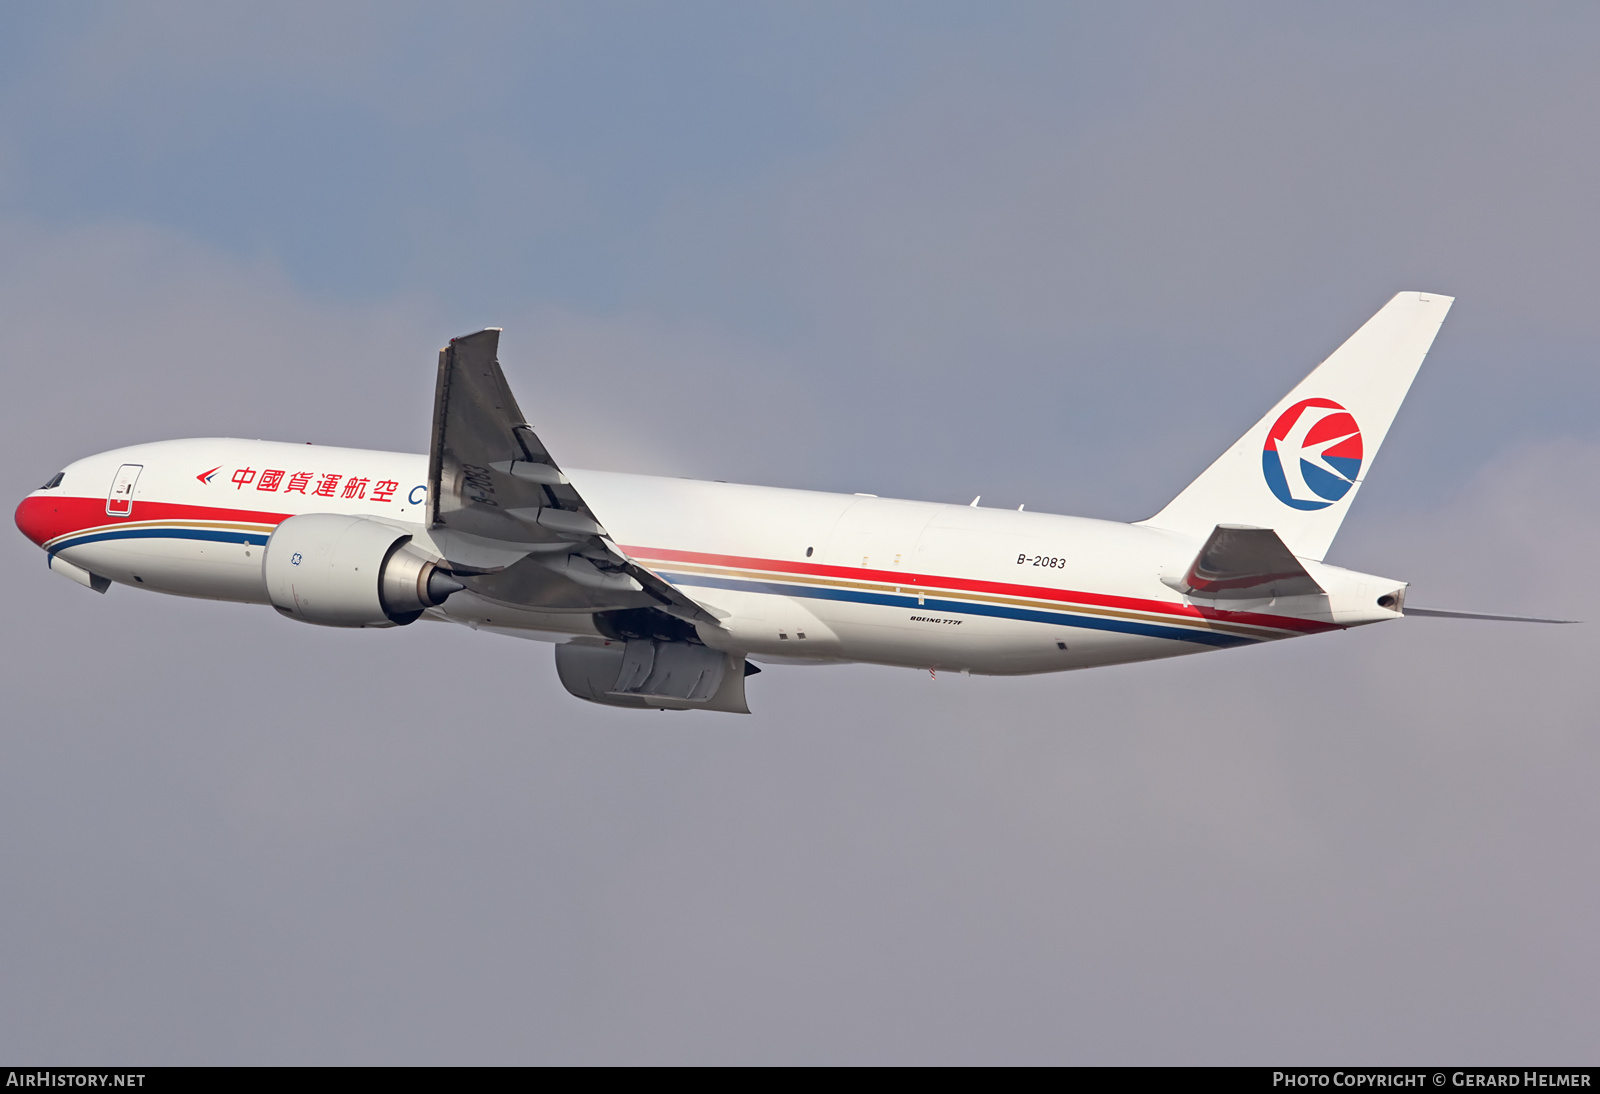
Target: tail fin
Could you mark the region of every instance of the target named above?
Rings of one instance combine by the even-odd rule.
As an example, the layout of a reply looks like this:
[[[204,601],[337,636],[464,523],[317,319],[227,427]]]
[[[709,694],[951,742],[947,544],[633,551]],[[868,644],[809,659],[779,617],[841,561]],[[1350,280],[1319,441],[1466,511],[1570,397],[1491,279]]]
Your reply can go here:
[[[1453,301],[1451,297],[1405,291],[1392,299],[1166,507],[1144,523],[1205,538],[1219,523],[1273,528],[1297,557],[1323,559]]]

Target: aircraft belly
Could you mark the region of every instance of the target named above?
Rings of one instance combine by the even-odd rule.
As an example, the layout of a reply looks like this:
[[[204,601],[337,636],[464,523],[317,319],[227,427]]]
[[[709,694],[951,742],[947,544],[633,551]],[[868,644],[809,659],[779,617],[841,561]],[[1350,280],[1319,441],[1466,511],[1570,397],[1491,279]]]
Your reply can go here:
[[[1057,623],[1048,623],[947,612],[931,615],[926,608],[899,608],[865,604],[830,602],[818,613],[840,638],[840,658],[844,660],[990,675],[1030,675],[1182,655],[1206,648],[1180,641],[1109,632]]]
[[[113,581],[136,587],[175,595],[253,603],[268,603],[262,570],[263,549],[255,544],[153,538],[104,541],[66,548],[58,553],[66,560]]]

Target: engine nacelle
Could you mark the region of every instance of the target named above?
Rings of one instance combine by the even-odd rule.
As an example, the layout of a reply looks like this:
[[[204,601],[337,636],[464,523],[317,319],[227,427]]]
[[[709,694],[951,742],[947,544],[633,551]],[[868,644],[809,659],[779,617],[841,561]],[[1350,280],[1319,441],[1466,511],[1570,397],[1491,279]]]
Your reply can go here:
[[[383,522],[340,514],[307,514],[290,517],[279,524],[267,542],[263,562],[266,591],[271,602],[282,615],[307,623],[345,627],[384,627],[408,624],[464,586],[438,567],[438,562],[410,544],[412,536]]]
[[[740,656],[717,651],[697,643],[641,638],[598,642],[583,640],[556,645],[555,656],[559,679],[571,695],[599,704],[634,708],[701,709],[749,714],[745,699],[744,676],[760,671]]]

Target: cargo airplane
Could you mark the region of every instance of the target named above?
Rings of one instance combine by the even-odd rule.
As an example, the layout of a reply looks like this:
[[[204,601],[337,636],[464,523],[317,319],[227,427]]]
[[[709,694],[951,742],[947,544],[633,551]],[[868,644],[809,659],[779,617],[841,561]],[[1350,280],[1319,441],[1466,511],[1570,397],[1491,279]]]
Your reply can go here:
[[[428,456],[236,439],[178,439],[117,449],[75,461],[20,503],[14,519],[55,572],[102,593],[113,583],[184,596],[269,604],[288,620],[334,627],[400,627],[427,618],[552,642],[559,681],[576,697],[611,706],[746,712],[746,681],[756,664],[859,662],[994,675],[1036,674],[1154,659],[1334,631],[1414,615],[1521,618],[1407,608],[1405,582],[1332,566],[1323,560],[1453,299],[1410,291],[1396,296],[1155,516],[1133,524],[1012,510],[595,471],[559,466],[519,409],[499,365],[497,328],[454,339],[440,353]]]

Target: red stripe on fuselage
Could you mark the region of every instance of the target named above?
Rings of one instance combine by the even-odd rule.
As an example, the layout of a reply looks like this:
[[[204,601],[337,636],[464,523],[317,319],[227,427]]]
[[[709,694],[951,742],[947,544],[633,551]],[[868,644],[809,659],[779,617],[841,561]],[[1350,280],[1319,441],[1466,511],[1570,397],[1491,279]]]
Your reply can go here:
[[[1335,624],[1259,613],[1213,609],[1195,605],[1009,583],[807,563],[641,547],[622,546],[629,555],[646,562],[678,562],[785,573],[850,581],[873,581],[905,587],[942,588],[1146,612],[1315,633],[1339,628]]]
[[[15,512],[16,524],[25,536],[39,545],[74,532],[105,525],[139,521],[186,520],[227,521],[276,525],[290,515],[250,510],[135,500],[128,515],[108,515],[105,498],[57,497],[38,495],[25,498]]]

